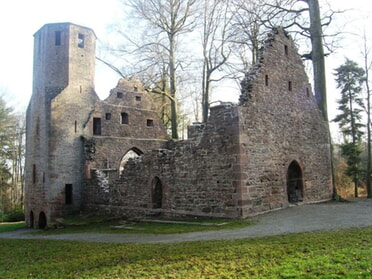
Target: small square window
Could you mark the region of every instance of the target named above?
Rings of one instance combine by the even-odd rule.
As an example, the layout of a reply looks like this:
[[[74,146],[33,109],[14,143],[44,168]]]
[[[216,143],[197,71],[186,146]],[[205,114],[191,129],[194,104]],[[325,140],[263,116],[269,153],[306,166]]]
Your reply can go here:
[[[153,119],[147,119],[147,126],[149,127],[153,127],[154,126],[154,122]]]
[[[78,47],[80,48],[84,48],[84,43],[85,37],[84,35],[79,33],[78,36]]]
[[[141,96],[136,96],[135,99],[137,101],[141,101]]]
[[[117,92],[117,98],[123,98],[123,93],[121,92]]]
[[[106,113],[105,116],[106,121],[107,120],[111,120],[111,113]]]

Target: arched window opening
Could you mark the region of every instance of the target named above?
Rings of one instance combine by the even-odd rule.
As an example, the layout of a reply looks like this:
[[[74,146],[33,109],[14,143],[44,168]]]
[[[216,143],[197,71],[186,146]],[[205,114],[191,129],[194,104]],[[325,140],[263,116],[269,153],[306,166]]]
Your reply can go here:
[[[163,188],[161,180],[157,177],[155,177],[152,182],[152,207],[153,209],[157,209],[162,208],[163,190]]]
[[[34,228],[34,215],[32,209],[30,212],[30,223],[29,224],[30,228]]]
[[[303,177],[302,170],[298,163],[294,160],[289,166],[287,172],[287,188],[288,202],[290,203],[294,203],[303,201]]]
[[[129,150],[122,158],[119,169],[119,175],[123,175],[122,174],[124,170],[125,166],[127,163],[129,159],[139,157],[139,156],[144,153],[140,150],[136,148],[133,148]]]
[[[47,221],[46,216],[44,212],[40,212],[39,217],[39,229],[45,229],[47,225]]]

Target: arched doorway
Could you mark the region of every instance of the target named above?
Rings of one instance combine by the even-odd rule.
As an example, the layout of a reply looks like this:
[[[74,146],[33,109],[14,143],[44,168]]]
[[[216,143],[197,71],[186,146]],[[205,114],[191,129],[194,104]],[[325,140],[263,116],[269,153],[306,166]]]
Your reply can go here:
[[[47,221],[46,216],[44,212],[40,212],[39,217],[39,229],[45,229],[47,224]]]
[[[162,208],[163,190],[163,186],[161,180],[157,177],[155,177],[152,182],[152,208],[155,209]]]
[[[29,224],[30,228],[34,228],[34,215],[32,209],[30,212],[30,222],[29,220],[30,223]]]
[[[296,161],[292,161],[292,162],[289,166],[287,172],[287,188],[288,202],[291,203],[301,202],[303,199],[303,177],[302,170],[300,166]]]
[[[123,175],[122,174],[124,170],[125,166],[129,159],[134,158],[139,156],[144,153],[140,150],[136,148],[133,148],[128,151],[128,152],[124,154],[120,163],[119,171],[119,175]]]

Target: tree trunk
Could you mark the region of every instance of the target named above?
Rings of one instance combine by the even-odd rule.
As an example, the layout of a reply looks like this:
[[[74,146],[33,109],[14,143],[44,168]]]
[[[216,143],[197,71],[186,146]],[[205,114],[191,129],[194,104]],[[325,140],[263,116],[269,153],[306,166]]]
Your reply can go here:
[[[172,138],[174,139],[178,139],[178,119],[177,110],[176,89],[176,76],[175,55],[175,39],[173,34],[168,34],[170,48],[169,53],[169,61],[170,83],[170,94],[172,98],[171,99],[171,130]]]
[[[319,4],[318,0],[307,0],[309,8],[310,25],[310,29],[312,52],[311,56],[312,60],[314,80],[314,90],[318,103],[318,105],[323,115],[324,120],[328,128],[329,134],[330,154],[330,158],[333,193],[334,199],[337,195],[337,191],[335,183],[334,170],[333,149],[330,129],[328,121],[327,100],[326,81],[325,62],[323,45],[322,36],[322,29],[320,11]]]
[[[365,38],[364,43],[364,64],[366,79],[365,81],[367,94],[367,161],[366,180],[367,194],[367,198],[372,198],[371,177],[371,166],[372,162],[371,145],[371,106],[370,102],[371,102],[370,98],[371,98],[370,94],[369,79],[368,55],[367,51],[366,40]]]
[[[318,101],[318,105],[322,112],[325,121],[328,121],[327,104],[326,82],[325,63],[323,46],[322,37],[322,29],[320,13],[319,5],[318,0],[308,0],[309,11],[310,21],[310,28],[312,51],[312,58],[314,81],[314,90]]]

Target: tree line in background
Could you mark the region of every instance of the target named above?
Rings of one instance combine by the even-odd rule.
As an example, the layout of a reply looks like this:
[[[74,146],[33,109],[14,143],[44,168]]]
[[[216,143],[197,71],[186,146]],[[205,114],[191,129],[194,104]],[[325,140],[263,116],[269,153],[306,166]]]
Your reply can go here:
[[[25,149],[25,119],[24,114],[20,114],[14,113],[13,109],[7,105],[2,96],[0,94],[0,221],[15,221],[23,218],[24,185],[24,171]]]

